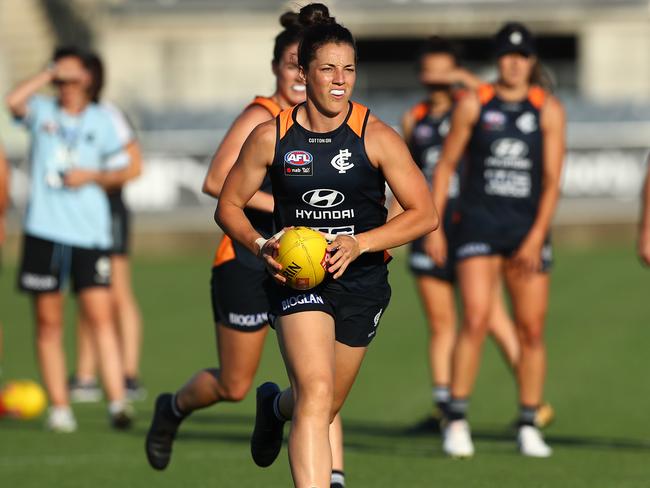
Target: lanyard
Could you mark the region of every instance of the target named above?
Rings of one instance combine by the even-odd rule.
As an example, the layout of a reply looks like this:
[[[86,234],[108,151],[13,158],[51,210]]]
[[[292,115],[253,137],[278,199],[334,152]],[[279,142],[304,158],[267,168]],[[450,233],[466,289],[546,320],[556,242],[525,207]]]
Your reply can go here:
[[[60,106],[57,109],[56,118],[57,128],[56,135],[61,147],[61,162],[64,167],[70,168],[76,165],[76,155],[80,138],[83,136],[86,119],[86,108],[76,117],[66,115]],[[64,118],[73,123],[64,124]]]

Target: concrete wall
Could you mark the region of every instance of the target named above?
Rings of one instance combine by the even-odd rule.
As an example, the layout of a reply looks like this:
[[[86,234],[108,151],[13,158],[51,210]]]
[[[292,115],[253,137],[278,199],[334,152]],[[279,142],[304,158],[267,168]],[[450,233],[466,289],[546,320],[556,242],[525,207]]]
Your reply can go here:
[[[582,94],[588,97],[601,100],[626,99],[650,100],[650,20],[647,16],[639,20],[613,21],[597,21],[589,23],[580,31],[579,54],[580,82]]]
[[[154,18],[106,19],[100,24],[99,43],[108,67],[108,97],[129,105],[153,105],[158,108],[181,107],[188,109],[219,105],[240,105],[246,102],[255,94],[271,94],[275,87],[270,65],[274,37],[278,31],[277,16],[228,16],[208,15],[200,18],[194,17]]]

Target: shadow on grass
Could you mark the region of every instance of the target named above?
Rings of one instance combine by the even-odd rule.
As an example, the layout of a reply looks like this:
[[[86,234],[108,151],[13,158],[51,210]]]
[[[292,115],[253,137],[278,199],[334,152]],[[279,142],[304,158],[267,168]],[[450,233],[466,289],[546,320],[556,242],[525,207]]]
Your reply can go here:
[[[433,432],[413,433],[408,426],[378,422],[367,422],[355,420],[344,420],[345,443],[346,448],[369,452],[388,453],[410,456],[429,456],[439,451],[440,435]],[[248,443],[250,434],[255,418],[251,415],[225,413],[221,414],[211,414],[203,413],[188,418],[178,436],[179,440],[228,442],[237,443]],[[611,450],[650,451],[650,440],[632,439],[585,435],[570,435],[551,434],[546,436],[547,441],[553,446]],[[512,444],[515,439],[514,429],[486,425],[473,428],[473,438],[478,441],[483,441]],[[147,430],[137,429],[132,434],[144,436]],[[213,425],[217,429],[203,430],[196,429]],[[230,429],[218,431],[225,425]]]

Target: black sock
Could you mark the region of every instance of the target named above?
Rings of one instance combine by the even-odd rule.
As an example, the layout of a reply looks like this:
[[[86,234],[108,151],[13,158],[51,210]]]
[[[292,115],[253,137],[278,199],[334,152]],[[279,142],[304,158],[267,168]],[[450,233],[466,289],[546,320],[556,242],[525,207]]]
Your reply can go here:
[[[177,400],[177,394],[174,394],[171,399],[170,405],[170,409],[172,414],[174,418],[180,422],[181,421],[186,418],[189,414],[189,412],[187,413],[182,411],[178,405]]]
[[[449,403],[451,398],[449,386],[437,384],[433,389],[433,395],[434,405],[441,411],[444,416],[448,416]]]
[[[289,420],[281,413],[280,406],[279,404],[282,392],[279,392],[275,397],[272,404],[273,406],[273,412],[276,419],[283,423]]]
[[[331,483],[330,488],[344,488],[345,484],[344,472],[340,470],[332,470],[331,479]]]
[[[452,421],[461,420],[465,419],[469,404],[469,398],[458,398],[452,396],[448,406],[448,410],[447,415],[449,420]]]
[[[518,423],[519,427],[524,426],[535,426],[535,420],[537,412],[538,406],[530,406],[521,404],[520,406]]]

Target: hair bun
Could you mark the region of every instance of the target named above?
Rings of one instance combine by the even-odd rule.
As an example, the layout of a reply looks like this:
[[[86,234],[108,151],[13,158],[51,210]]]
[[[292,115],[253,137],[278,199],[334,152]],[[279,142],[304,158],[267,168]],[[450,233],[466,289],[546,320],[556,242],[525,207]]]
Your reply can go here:
[[[298,14],[291,11],[287,11],[280,16],[279,21],[282,27],[286,29],[294,28],[296,27],[300,27],[301,25]]]
[[[336,24],[335,18],[330,16],[327,6],[321,3],[311,3],[301,8],[298,15],[300,24],[305,27],[309,27],[320,24]]]

